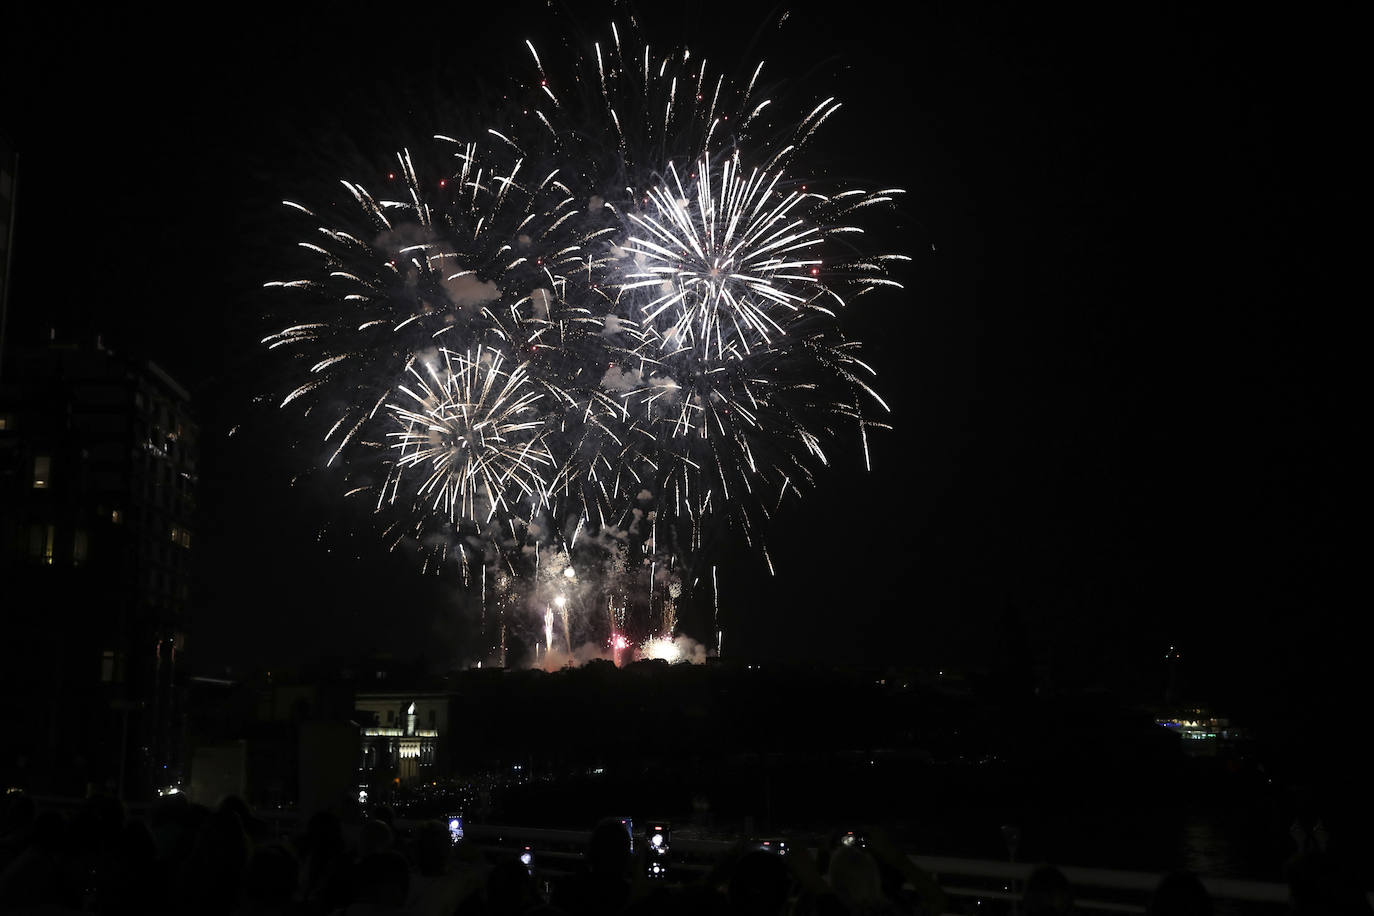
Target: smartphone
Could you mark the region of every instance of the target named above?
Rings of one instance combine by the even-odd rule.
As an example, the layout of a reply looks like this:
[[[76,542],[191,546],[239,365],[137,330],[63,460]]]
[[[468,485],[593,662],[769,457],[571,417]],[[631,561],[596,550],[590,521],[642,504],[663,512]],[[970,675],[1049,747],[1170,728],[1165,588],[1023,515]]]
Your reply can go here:
[[[866,848],[866,839],[862,833],[850,830],[841,834],[839,838],[839,845],[844,846],[851,847]]]
[[[462,840],[464,835],[463,818],[461,814],[450,814],[447,819],[449,835],[452,844],[456,845]]]
[[[781,856],[787,855],[788,851],[788,844],[786,840],[781,838],[769,838],[756,841],[754,848],[758,851],[762,851]]]
[[[647,853],[645,863],[646,878],[654,879],[666,879],[668,875],[668,858],[671,842],[671,826],[665,822],[653,822],[646,827],[646,837]]]

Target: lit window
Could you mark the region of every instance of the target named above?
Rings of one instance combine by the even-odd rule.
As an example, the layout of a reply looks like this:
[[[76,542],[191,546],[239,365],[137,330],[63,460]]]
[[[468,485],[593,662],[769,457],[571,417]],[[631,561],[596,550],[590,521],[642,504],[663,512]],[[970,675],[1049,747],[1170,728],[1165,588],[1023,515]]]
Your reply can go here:
[[[5,431],[12,428],[12,420],[8,415],[0,414],[0,431]]]
[[[55,525],[47,525],[44,542],[43,557],[43,561],[45,565],[52,565],[53,559],[55,536]]]
[[[73,551],[72,558],[74,566],[82,566],[86,563],[88,552],[88,542],[87,533],[83,530],[79,529],[74,532],[73,539]]]
[[[51,478],[51,460],[49,456],[40,455],[34,457],[33,468],[32,486],[36,489],[45,489],[49,487]]]

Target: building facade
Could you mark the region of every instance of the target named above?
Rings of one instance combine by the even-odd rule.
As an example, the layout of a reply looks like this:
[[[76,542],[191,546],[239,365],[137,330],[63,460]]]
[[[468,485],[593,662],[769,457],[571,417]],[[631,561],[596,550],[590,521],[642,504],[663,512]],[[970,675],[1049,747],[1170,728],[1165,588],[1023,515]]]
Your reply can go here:
[[[13,145],[4,134],[0,132],[0,379],[4,373],[5,345],[8,322],[9,283],[13,262],[12,254],[18,185],[18,155]]]
[[[40,791],[70,793],[94,788],[140,798],[177,781],[181,764],[183,711],[178,676],[190,592],[197,471],[197,433],[187,392],[156,364],[124,358],[95,343],[53,342],[42,348],[9,351],[0,390],[0,574],[3,578],[6,637],[0,647],[0,701],[11,730],[0,747],[0,771],[9,785]]]
[[[361,728],[360,784],[367,786],[390,782],[401,785],[431,780],[447,774],[440,756],[440,738],[449,732],[450,695],[446,693],[401,694],[397,693],[359,693],[355,702],[355,715]]]

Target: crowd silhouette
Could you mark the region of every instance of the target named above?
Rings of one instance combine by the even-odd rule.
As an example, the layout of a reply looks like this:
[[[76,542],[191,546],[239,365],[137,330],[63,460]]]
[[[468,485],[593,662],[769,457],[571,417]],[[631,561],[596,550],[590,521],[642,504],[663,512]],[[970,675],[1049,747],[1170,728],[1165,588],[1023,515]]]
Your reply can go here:
[[[729,916],[887,916],[1006,911],[1032,916],[1060,916],[1078,911],[1075,890],[1062,871],[1048,864],[1033,869],[1012,900],[978,902],[946,894],[935,878],[919,869],[880,828],[833,836],[785,856],[742,841],[708,868],[675,874],[672,881],[650,881],[645,868],[645,844],[636,852],[622,821],[610,818],[596,825],[579,860],[553,874],[506,852],[452,840],[444,821],[427,821],[399,826],[387,807],[349,828],[336,815],[321,811],[284,837],[240,799],[228,797],[212,810],[177,795],[165,797],[134,818],[117,799],[93,797],[67,812],[45,808],[24,794],[6,795],[0,815],[0,912],[144,914],[215,916],[581,916],[623,914],[723,914]],[[1291,912],[1305,914],[1370,912],[1365,896],[1352,885],[1334,880],[1322,833],[1309,829],[1288,867]],[[1189,872],[1173,872],[1161,879],[1145,908],[1149,916],[1211,916],[1214,907],[1202,880]]]

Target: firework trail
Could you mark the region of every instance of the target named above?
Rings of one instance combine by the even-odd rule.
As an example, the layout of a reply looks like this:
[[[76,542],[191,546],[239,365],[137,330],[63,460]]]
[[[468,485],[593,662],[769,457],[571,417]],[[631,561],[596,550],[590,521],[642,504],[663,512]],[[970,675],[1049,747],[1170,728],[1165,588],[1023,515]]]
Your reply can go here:
[[[559,615],[562,627],[564,640],[567,651],[572,652],[574,648],[570,625],[568,604],[567,599],[563,596],[559,596],[555,600]]]
[[[780,109],[765,93],[762,62],[741,70],[739,78],[683,49],[657,49],[612,25],[608,35],[569,59],[544,60],[530,41],[507,108],[484,126],[436,134],[432,149],[402,150],[379,184],[342,179],[344,207],[330,206],[330,225],[303,203],[285,202],[306,227],[305,266],[296,278],[265,284],[289,296],[290,321],[262,342],[289,355],[292,380],[280,402],[319,430],[323,466],[341,465],[348,495],[367,498],[392,549],[406,543],[424,551],[427,567],[456,559],[465,577],[479,563],[484,620],[487,568],[532,583],[528,608],[544,607],[544,652],[553,648],[553,594],[541,587],[540,544],[559,552],[551,568],[572,570],[570,551],[603,550],[597,596],[558,591],[556,605],[569,652],[575,635],[568,608],[607,608],[607,645],[624,639],[638,556],[645,560],[650,620],[661,571],[676,576],[658,593],[661,638],[675,636],[685,583],[698,583],[718,539],[741,537],[768,560],[763,535],[768,517],[785,498],[809,488],[835,439],[854,431],[867,461],[869,432],[887,408],[839,318],[856,297],[897,284],[888,270],[905,256],[862,253],[864,215],[902,192],[840,186],[807,172],[806,151],[817,130],[841,108],[835,98],[812,99],[775,131],[760,116]],[[497,599],[503,657],[508,613],[521,601]],[[718,588],[712,565],[710,624],[719,624]],[[637,530],[615,547],[604,533]]]

